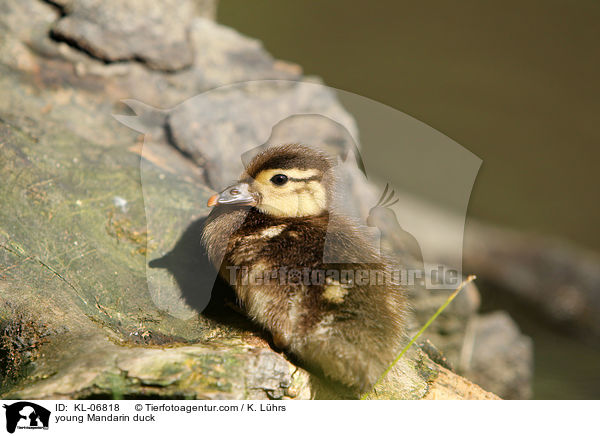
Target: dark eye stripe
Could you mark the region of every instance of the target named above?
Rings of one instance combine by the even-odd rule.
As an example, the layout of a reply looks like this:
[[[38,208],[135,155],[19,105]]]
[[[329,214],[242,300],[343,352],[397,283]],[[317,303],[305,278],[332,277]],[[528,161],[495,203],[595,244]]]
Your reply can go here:
[[[321,177],[319,176],[310,176],[312,177],[304,178],[297,178],[289,177],[288,180],[296,182],[300,182],[317,181],[321,181]]]

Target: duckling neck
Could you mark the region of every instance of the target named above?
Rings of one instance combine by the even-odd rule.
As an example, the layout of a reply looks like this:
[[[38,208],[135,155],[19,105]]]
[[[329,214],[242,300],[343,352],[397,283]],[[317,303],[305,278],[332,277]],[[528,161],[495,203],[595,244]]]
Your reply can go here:
[[[253,207],[249,211],[244,222],[243,226],[251,226],[261,227],[279,225],[288,225],[301,224],[317,226],[327,225],[329,218],[329,213],[325,211],[317,215],[305,216],[301,217],[277,216],[265,213],[258,209]]]

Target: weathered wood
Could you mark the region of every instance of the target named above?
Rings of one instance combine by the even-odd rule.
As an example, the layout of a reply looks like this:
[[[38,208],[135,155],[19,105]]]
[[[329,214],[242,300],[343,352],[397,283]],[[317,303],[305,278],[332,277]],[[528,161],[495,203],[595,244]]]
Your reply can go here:
[[[88,1],[70,1],[61,12],[49,3],[32,0],[6,1],[0,23],[4,32],[0,47],[0,286],[0,395],[4,398],[326,398],[346,396],[273,349],[265,335],[231,307],[213,284],[214,275],[202,264],[198,232],[210,191],[203,171],[170,145],[161,118],[145,141],[143,187],[140,178],[140,138],[110,116],[125,109],[117,101],[126,96],[164,107],[214,86],[243,79],[299,78],[299,70],[275,62],[257,43],[201,17],[190,17],[189,29],[195,46],[194,64],[180,71],[191,58],[163,58],[160,51],[172,49],[171,45],[156,47],[158,54],[136,44],[127,47],[135,51],[123,55],[91,51],[102,45],[78,30]],[[416,349],[391,374],[401,374],[378,387],[372,398],[423,398],[443,389],[447,398],[490,397],[440,367]],[[121,12],[117,1],[107,1],[107,11]],[[210,307],[199,315],[196,310],[212,296]],[[57,37],[70,40],[71,46],[57,41]],[[326,95],[325,104],[339,105]],[[160,69],[178,70],[167,74]]]

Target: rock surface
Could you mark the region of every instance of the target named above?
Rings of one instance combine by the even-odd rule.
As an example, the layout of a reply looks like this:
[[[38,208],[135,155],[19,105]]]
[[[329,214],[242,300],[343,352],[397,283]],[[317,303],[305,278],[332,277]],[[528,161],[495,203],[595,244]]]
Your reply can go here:
[[[193,51],[189,36],[191,23],[197,11],[194,0],[167,0],[159,3],[142,0],[136,0],[125,2],[101,2],[97,0],[60,0],[53,3],[59,6],[63,16],[51,27],[51,34],[55,39],[63,40],[97,58],[107,62],[138,60],[156,70],[175,71],[191,66],[193,62]]]
[[[276,61],[257,43],[207,19],[215,11],[212,2],[167,2],[147,8],[144,2],[73,0],[5,0],[0,7],[0,94],[0,194],[4,206],[0,211],[0,394],[5,398],[333,398],[345,395],[273,350],[266,337],[229,305],[197,260],[201,255],[199,230],[212,187],[233,174],[220,174],[218,156],[208,143],[239,154],[236,144],[252,139],[234,129],[228,137],[233,145],[209,130],[205,142],[197,142],[199,128],[190,123],[198,106],[179,103],[206,90],[240,80],[273,79],[301,80],[301,68]],[[490,394],[436,364],[425,354],[415,348],[370,397],[375,398],[495,398]],[[257,98],[273,104],[288,105],[290,112],[324,110],[355,135],[353,120],[331,95],[288,84],[284,89],[232,94],[227,105],[239,103],[241,110]],[[476,316],[477,289],[473,288],[447,312],[430,337],[450,338],[439,347],[450,355],[459,353],[468,320]],[[145,138],[117,122],[111,115],[128,111],[119,101],[126,98],[174,111],[152,111],[135,120],[145,129]],[[274,131],[273,141],[293,135],[297,126],[292,119],[285,128]],[[422,300],[422,317],[445,298],[442,294],[429,302]],[[349,138],[335,134],[331,145],[347,151]],[[254,137],[255,142],[267,141],[271,131]],[[199,315],[197,309],[210,299],[209,307]],[[322,128],[316,119],[313,133]],[[254,127],[262,120],[249,118]]]
[[[463,364],[466,376],[477,383],[484,383],[492,391],[506,399],[530,398],[532,394],[530,381],[533,361],[533,349],[531,339],[522,335],[513,321],[506,312],[495,312],[474,318],[468,328],[467,338],[472,335],[472,344]],[[505,368],[513,368],[512,372],[507,372]]]

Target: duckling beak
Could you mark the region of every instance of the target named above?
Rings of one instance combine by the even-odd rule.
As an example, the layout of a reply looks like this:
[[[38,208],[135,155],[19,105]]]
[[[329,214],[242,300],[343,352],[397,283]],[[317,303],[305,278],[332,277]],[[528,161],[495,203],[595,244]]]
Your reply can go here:
[[[255,206],[257,203],[257,199],[250,191],[250,186],[246,183],[238,183],[227,188],[220,193],[210,197],[207,203],[208,208],[219,205]]]

